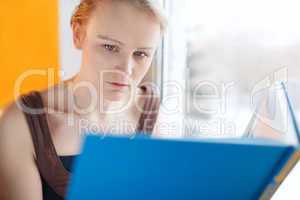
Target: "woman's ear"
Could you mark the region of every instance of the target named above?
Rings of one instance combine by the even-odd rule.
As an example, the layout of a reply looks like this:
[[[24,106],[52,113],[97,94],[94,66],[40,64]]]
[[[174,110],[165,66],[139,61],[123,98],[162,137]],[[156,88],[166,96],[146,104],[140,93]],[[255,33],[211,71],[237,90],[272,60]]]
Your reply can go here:
[[[81,24],[77,23],[75,23],[72,25],[73,37],[73,42],[74,46],[78,49],[82,49],[84,38],[84,28]]]

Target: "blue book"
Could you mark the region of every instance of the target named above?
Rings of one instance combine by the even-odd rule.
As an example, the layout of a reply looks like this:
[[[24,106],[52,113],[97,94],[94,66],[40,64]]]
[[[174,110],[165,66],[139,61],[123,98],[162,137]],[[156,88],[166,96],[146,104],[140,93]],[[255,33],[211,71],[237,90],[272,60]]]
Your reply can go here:
[[[276,190],[300,158],[299,133],[295,117],[286,92],[284,94],[288,103],[289,116],[293,119],[289,123],[293,128],[293,134],[282,141],[281,129],[277,127],[271,135],[271,139],[264,137],[256,137],[254,133],[248,133],[254,130],[259,132],[259,123],[256,119],[251,120],[253,127],[247,129],[246,137],[239,139],[208,139],[202,140],[180,139],[163,139],[143,137],[125,137],[88,135],[85,140],[81,154],[75,162],[73,173],[67,197],[68,200],[80,200],[84,199],[93,200],[109,200],[113,199],[148,200],[158,199],[163,200],[230,199],[250,200],[255,199],[270,199]],[[267,134],[258,133],[259,136]],[[292,141],[293,137],[298,141]]]

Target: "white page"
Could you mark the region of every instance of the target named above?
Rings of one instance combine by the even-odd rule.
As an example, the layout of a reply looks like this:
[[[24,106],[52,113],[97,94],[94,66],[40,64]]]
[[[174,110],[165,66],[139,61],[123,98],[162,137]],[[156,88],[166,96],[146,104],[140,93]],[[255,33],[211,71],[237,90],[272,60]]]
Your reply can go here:
[[[259,102],[245,133],[248,137],[257,138],[265,138],[277,140],[287,144],[297,145],[298,143],[297,133],[295,127],[292,114],[293,114],[289,108],[288,100],[285,91],[281,82],[276,82],[271,87],[263,89],[260,94]]]

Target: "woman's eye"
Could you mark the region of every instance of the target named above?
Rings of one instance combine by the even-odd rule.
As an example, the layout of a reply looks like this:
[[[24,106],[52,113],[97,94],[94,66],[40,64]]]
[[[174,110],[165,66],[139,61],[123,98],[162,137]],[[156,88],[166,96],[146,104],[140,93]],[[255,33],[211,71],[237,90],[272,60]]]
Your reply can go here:
[[[118,51],[118,47],[114,45],[104,44],[103,46],[106,50],[114,52],[117,52]]]
[[[134,55],[141,58],[145,58],[148,57],[148,54],[144,52],[135,52]]]

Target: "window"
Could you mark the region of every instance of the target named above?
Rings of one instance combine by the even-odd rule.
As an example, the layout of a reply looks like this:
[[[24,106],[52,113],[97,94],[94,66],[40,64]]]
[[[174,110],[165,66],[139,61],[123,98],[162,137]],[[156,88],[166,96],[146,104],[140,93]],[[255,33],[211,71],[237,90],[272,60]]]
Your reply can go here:
[[[277,80],[288,81],[289,90],[294,102],[300,102],[299,90],[300,86],[300,28],[297,23],[300,15],[297,9],[300,5],[298,1],[287,0],[283,1],[256,0],[246,1],[233,0],[223,1],[212,0],[208,1],[202,0],[165,0],[165,4],[169,17],[169,29],[164,41],[163,59],[164,63],[162,72],[163,76],[163,105],[176,112],[172,120],[178,125],[176,131],[180,136],[189,137],[234,137],[242,135],[254,110],[253,99],[259,88],[263,88],[270,82]]]

